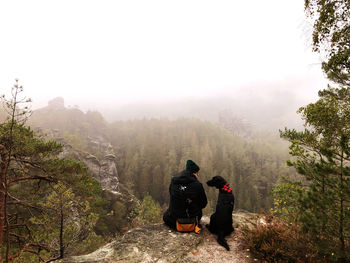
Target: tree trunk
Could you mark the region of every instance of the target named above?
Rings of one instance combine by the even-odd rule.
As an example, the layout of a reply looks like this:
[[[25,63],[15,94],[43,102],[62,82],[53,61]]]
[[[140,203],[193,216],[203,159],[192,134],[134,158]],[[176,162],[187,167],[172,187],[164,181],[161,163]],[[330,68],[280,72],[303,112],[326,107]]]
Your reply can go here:
[[[1,158],[0,163],[0,244],[3,244],[4,240],[5,222],[6,206],[5,202],[6,198],[5,199],[6,193],[6,177],[8,161],[8,153],[6,149],[3,145],[0,145],[0,154]]]
[[[63,205],[64,204],[60,203],[60,238],[59,236],[60,240],[60,254],[59,258],[62,259],[64,256],[64,246],[63,239],[64,223],[64,218],[63,209]]]
[[[344,257],[345,253],[345,249],[344,230],[344,187],[343,168],[343,152],[342,150],[341,159],[341,164],[340,183],[340,217],[339,232],[339,236],[340,246],[342,254],[342,257]],[[341,258],[342,261],[346,259]]]

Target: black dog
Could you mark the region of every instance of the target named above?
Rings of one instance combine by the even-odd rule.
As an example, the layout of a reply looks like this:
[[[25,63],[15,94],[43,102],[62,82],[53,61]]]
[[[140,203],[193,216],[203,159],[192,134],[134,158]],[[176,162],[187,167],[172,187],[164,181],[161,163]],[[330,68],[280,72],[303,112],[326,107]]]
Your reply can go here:
[[[217,240],[217,242],[228,250],[230,250],[226,240],[225,241],[225,236],[229,235],[234,231],[232,218],[232,214],[234,206],[234,196],[230,187],[224,179],[220,176],[216,176],[207,182],[207,186],[216,187],[219,191],[218,199],[215,213],[211,215],[210,220],[210,224],[206,225],[210,232],[219,236]]]

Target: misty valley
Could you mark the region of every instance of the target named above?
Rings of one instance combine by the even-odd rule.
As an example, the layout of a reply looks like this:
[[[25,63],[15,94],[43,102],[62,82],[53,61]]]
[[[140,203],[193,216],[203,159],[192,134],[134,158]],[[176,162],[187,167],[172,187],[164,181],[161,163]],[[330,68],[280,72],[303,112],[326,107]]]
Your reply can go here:
[[[172,175],[184,169],[186,159],[194,159],[201,167],[201,181],[205,182],[215,175],[221,175],[231,183],[237,198],[236,207],[254,212],[267,211],[272,207],[272,201],[269,194],[273,186],[283,177],[297,176],[294,170],[289,168],[285,164],[288,157],[288,144],[270,132],[249,131],[251,136],[247,136],[245,123],[239,121],[239,117],[221,118],[221,123],[213,123],[196,119],[188,119],[184,118],[173,120],[151,118],[147,119],[120,121],[108,123],[99,112],[90,112],[84,113],[77,109],[67,109],[63,103],[63,99],[57,98],[49,103],[47,107],[34,111],[28,122],[33,129],[63,144],[66,152],[65,156],[77,157],[78,161],[82,161],[90,168],[89,173],[101,183],[103,189],[117,191],[119,183],[123,185],[134,195],[141,200],[148,194],[162,207],[166,206],[169,201],[168,187]],[[209,200],[215,201],[215,193],[208,188]],[[115,171],[111,168],[105,169],[104,166],[115,166]],[[208,212],[214,208],[210,204]],[[237,134],[240,130],[244,136]],[[116,177],[107,179],[106,177]]]
[[[205,187],[209,203],[203,214],[209,214],[214,210],[217,197],[215,190],[206,186],[205,182],[214,176],[219,175],[228,179],[236,198],[235,208],[255,212],[269,211],[272,206],[271,189],[284,177],[296,177],[295,170],[287,167],[285,162],[288,157],[288,144],[270,132],[254,130],[237,116],[227,113],[219,118],[219,122],[215,123],[193,118],[182,118],[171,120],[164,118],[154,118],[107,122],[99,112],[95,111],[84,112],[76,108],[65,107],[63,98],[57,98],[50,101],[46,107],[33,111],[25,121],[25,128],[15,121],[14,127],[19,130],[13,132],[19,136],[24,128],[29,140],[16,142],[18,153],[13,152],[16,163],[13,169],[25,169],[20,174],[14,173],[11,177],[20,178],[25,174],[35,176],[38,170],[54,169],[51,164],[44,169],[35,158],[47,159],[42,166],[54,161],[61,174],[64,185],[53,185],[54,178],[36,177],[40,184],[19,179],[18,183],[9,188],[13,195],[20,196],[26,205],[10,207],[8,211],[22,215],[11,219],[11,223],[29,220],[34,225],[44,223],[50,225],[53,234],[60,229],[59,217],[55,223],[43,218],[35,209],[52,209],[65,200],[70,204],[66,206],[67,211],[76,206],[68,202],[72,197],[80,202],[87,202],[88,207],[78,209],[74,212],[83,214],[81,220],[92,220],[86,229],[75,229],[77,236],[68,242],[68,231],[75,215],[64,215],[65,229],[62,234],[67,243],[60,247],[57,235],[38,234],[37,240],[46,239],[57,244],[57,252],[50,252],[59,255],[64,247],[65,256],[91,251],[97,248],[103,241],[120,234],[133,227],[147,223],[161,222],[163,213],[169,202],[169,184],[172,176],[183,169],[187,159],[196,160],[201,170],[200,180]],[[42,146],[46,151],[36,153],[33,163],[27,152],[22,152],[21,147],[35,147],[32,151],[36,151],[35,145],[52,141],[57,144],[53,149]],[[34,204],[54,187],[54,196],[48,196],[47,204]],[[58,160],[72,160],[70,164],[61,163],[57,165]],[[53,161],[50,151],[57,156],[57,160]],[[4,122],[7,115],[3,111],[2,118]],[[54,198],[58,198],[57,203],[52,203]],[[31,197],[27,197],[25,193],[31,193]],[[77,179],[81,185],[76,187]],[[32,209],[25,206],[32,204]],[[15,159],[22,154],[19,160]],[[70,193],[69,187],[73,187]]]

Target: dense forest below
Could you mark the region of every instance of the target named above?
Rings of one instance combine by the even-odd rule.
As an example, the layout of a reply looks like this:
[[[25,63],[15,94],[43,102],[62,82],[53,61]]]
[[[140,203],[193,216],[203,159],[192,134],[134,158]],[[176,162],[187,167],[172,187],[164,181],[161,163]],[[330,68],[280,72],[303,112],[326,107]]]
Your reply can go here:
[[[116,151],[119,161],[120,180],[131,186],[136,196],[143,198],[147,192],[162,205],[167,205],[169,198],[168,187],[172,175],[184,169],[184,165],[187,159],[194,159],[200,166],[200,180],[204,183],[213,176],[219,175],[225,178],[231,185],[236,197],[236,208],[241,208],[256,212],[271,207],[272,202],[269,193],[281,176],[287,176],[291,173],[285,165],[285,160],[287,156],[285,144],[268,142],[261,139],[247,140],[231,134],[227,131],[213,124],[193,119],[180,119],[173,121],[172,120],[145,120],[118,122],[112,123],[110,136],[112,144],[116,146]],[[214,189],[210,189],[205,186],[212,209],[215,205],[217,194]]]
[[[79,150],[86,151],[97,156],[101,154],[89,146],[89,137],[103,137],[112,144],[116,157],[119,180],[131,190],[134,195],[141,199],[148,194],[163,207],[167,206],[169,198],[168,187],[172,175],[184,169],[186,159],[194,159],[201,167],[201,180],[205,187],[209,200],[208,213],[213,209],[217,193],[206,186],[205,182],[215,175],[222,175],[231,185],[236,197],[236,207],[251,211],[258,212],[262,209],[267,210],[272,206],[272,200],[269,194],[272,188],[282,177],[294,176],[295,172],[285,166],[285,160],[289,158],[287,144],[278,137],[268,132],[257,132],[250,130],[247,139],[247,127],[237,118],[221,118],[221,125],[192,118],[183,118],[171,120],[165,118],[159,119],[146,119],[122,121],[107,123],[99,112],[83,112],[78,109],[66,108],[63,99],[57,98],[49,103],[49,106],[35,111],[29,121],[30,126],[59,131],[64,142]],[[237,134],[236,130],[242,130],[243,136]]]

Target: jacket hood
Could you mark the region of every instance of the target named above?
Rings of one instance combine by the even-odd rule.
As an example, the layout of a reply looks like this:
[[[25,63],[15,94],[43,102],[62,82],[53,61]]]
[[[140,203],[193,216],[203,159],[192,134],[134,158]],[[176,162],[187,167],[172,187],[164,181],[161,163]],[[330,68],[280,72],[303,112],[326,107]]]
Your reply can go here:
[[[192,183],[197,181],[196,177],[190,171],[186,170],[184,170],[178,174],[174,176],[173,176],[172,180],[174,184],[180,184],[184,185]]]

